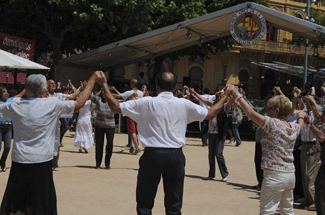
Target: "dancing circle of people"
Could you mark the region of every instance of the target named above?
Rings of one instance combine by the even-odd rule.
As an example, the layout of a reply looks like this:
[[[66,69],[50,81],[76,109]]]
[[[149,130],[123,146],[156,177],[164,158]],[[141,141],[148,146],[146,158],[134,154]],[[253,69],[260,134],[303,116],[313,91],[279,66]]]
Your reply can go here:
[[[139,139],[143,148],[143,153],[140,159],[136,191],[137,215],[152,214],[153,207],[158,185],[162,176],[165,195],[165,212],[169,215],[181,214],[185,172],[185,157],[182,149],[185,145],[186,124],[196,121],[200,122],[202,146],[208,146],[209,171],[206,180],[213,180],[216,176],[216,161],[223,181],[227,182],[229,174],[223,152],[228,131],[230,135],[230,143],[235,142],[237,147],[242,144],[238,129],[245,115],[257,125],[255,141],[255,167],[258,184],[254,188],[260,191],[260,214],[274,214],[279,208],[280,214],[294,214],[293,205],[294,200],[304,197],[301,206],[305,206],[309,210],[316,210],[318,215],[325,215],[325,136],[325,101],[317,96],[313,87],[302,92],[298,87],[293,87],[291,100],[282,93],[280,87],[274,87],[273,93],[265,97],[263,107],[257,112],[245,96],[245,92],[240,86],[228,85],[211,96],[209,90],[204,88],[202,96],[192,88],[185,86],[181,89],[176,89],[177,75],[168,71],[158,73],[155,78],[156,96],[149,96],[148,81],[142,72],[139,80],[133,78],[130,83],[130,90],[121,93],[114,87],[108,85],[105,75],[102,71],[95,71],[88,81],[81,82],[78,90],[69,79],[66,87],[42,75],[29,75],[26,80],[25,89],[19,93],[15,91],[8,92],[6,88],[0,87],[1,94],[0,117],[0,132],[4,145],[0,163],[1,171],[6,172],[6,161],[10,150],[12,135],[14,131],[11,169],[5,192],[1,203],[0,214],[57,215],[57,206],[55,188],[53,180],[53,171],[59,171],[59,162],[60,148],[65,146],[61,142],[67,130],[75,127],[74,143],[80,153],[86,153],[95,143],[95,168],[100,170],[104,152],[104,140],[106,135],[105,169],[110,170],[115,130],[115,114],[121,114],[126,117],[129,140],[128,146],[130,154],[136,155],[140,152]],[[92,92],[96,82],[101,86],[101,90],[94,94]],[[95,134],[93,139],[93,125]]]

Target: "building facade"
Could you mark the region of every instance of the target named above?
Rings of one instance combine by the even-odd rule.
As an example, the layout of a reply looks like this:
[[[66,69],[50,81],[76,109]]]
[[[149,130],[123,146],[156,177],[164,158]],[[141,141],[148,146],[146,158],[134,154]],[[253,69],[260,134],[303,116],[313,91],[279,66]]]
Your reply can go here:
[[[199,91],[205,88],[209,88],[212,92],[219,90],[225,86],[230,76],[237,76],[239,80],[243,85],[249,98],[256,99],[262,98],[270,92],[275,85],[281,86],[285,93],[290,93],[293,86],[298,85],[302,83],[302,79],[284,72],[277,71],[254,64],[251,62],[264,62],[275,63],[279,62],[283,64],[291,65],[301,69],[304,62],[304,56],[305,50],[304,43],[300,46],[289,43],[297,36],[289,32],[282,30],[268,24],[266,34],[262,40],[255,45],[247,46],[235,46],[226,51],[210,56],[210,58],[204,62],[200,59],[193,61],[186,57],[181,58],[179,61],[173,63],[168,59],[163,60],[163,69],[174,71],[178,76],[178,88],[185,84],[195,87]],[[122,84],[126,84],[127,80],[138,77],[140,72],[144,72],[152,83],[154,80],[154,63],[150,64],[136,64],[123,67],[115,70],[115,76]],[[284,13],[302,18],[307,17],[303,10],[306,6],[306,0],[270,0],[271,8]],[[311,45],[309,49],[309,65],[321,68],[325,68],[325,48],[319,48],[318,51]],[[325,11],[325,0],[321,0],[314,4],[312,4],[312,8],[324,13]],[[315,57],[318,53],[320,58]]]

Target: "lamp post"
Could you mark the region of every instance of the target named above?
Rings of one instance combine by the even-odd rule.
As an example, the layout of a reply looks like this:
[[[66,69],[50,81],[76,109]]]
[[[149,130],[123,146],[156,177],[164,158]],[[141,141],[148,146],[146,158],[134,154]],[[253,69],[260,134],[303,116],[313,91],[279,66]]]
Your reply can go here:
[[[303,81],[303,85],[304,87],[307,82],[308,68],[308,60],[309,44],[309,40],[310,39],[306,38],[305,43],[305,49],[304,66],[304,70]],[[306,19],[309,20],[310,18],[310,0],[307,0],[307,15]]]

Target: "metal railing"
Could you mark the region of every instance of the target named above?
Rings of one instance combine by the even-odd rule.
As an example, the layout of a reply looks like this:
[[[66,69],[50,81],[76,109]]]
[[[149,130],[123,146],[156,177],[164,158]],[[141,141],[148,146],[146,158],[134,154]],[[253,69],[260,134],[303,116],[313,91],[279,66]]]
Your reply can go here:
[[[293,54],[299,54],[304,55],[305,51],[305,47],[302,45],[299,47],[296,45],[289,44],[284,42],[273,42],[265,41],[261,41],[256,44],[248,46],[242,47],[244,46],[233,46],[233,48],[245,49],[256,50],[264,51],[269,52],[288,53],[288,54],[292,53]],[[319,47],[318,53],[319,51],[320,56],[325,56],[325,48]],[[309,55],[313,55],[314,54],[314,50],[312,46],[310,44]]]

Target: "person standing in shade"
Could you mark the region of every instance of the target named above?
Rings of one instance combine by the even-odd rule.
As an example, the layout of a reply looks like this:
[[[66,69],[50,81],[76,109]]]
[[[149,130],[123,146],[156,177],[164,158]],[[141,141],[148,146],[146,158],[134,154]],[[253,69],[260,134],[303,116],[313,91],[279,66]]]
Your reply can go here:
[[[91,101],[96,104],[96,111],[97,115],[94,123],[95,133],[95,137],[96,149],[95,153],[96,163],[96,169],[100,169],[101,164],[102,162],[104,142],[104,136],[106,136],[107,143],[105,149],[106,153],[105,158],[105,169],[110,169],[110,162],[112,154],[113,148],[113,143],[115,131],[115,120],[114,115],[106,102],[104,97],[102,93],[100,93],[100,96],[95,96],[95,95],[91,97]]]
[[[4,145],[2,155],[0,161],[0,163],[1,171],[5,172],[6,170],[6,161],[11,147],[12,131],[12,123],[11,119],[3,120],[1,114],[0,117],[0,150],[1,152],[2,139],[4,143]],[[16,97],[20,97],[25,93],[25,89],[19,94],[9,98],[9,95],[7,89],[1,86],[0,85],[1,99],[1,105],[11,103],[14,98]]]
[[[61,101],[56,98],[48,98],[47,91],[47,84],[45,76],[41,75],[31,75],[27,77],[25,86],[26,92],[26,98],[22,99],[14,99],[11,103],[0,105],[0,112],[4,117],[12,120],[15,134],[14,145],[12,155],[12,164],[7,185],[0,208],[0,214],[33,215],[57,215],[57,204],[56,195],[53,178],[52,164],[54,149],[56,142],[59,118],[64,117],[70,117],[83,106],[89,97],[96,82],[101,80],[106,76],[101,72],[95,72],[90,78],[86,87],[76,101]]]
[[[156,84],[157,97],[145,97],[141,99],[129,101],[120,104],[112,95],[108,89],[107,84],[104,82],[104,95],[108,104],[113,112],[122,114],[130,117],[138,123],[138,130],[142,144],[145,149],[143,154],[140,159],[136,193],[137,205],[137,213],[140,215],[151,215],[157,190],[161,177],[163,178],[165,197],[165,210],[167,215],[177,215],[181,214],[183,195],[185,168],[185,158],[182,149],[185,145],[185,136],[187,124],[196,121],[201,121],[214,118],[223,107],[224,103],[227,99],[228,91],[226,91],[226,95],[220,99],[218,103],[213,106],[208,110],[187,100],[174,97],[173,92],[176,86],[177,81],[177,77],[173,72],[165,71],[157,74],[155,78]]]
[[[224,138],[225,131],[224,127],[227,123],[227,119],[226,114],[233,104],[233,100],[224,104],[224,108],[211,120],[209,120],[209,127],[208,131],[209,143],[208,150],[209,168],[209,172],[207,180],[214,180],[216,171],[215,164],[215,160],[217,160],[219,170],[222,177],[222,182],[226,182],[229,174],[223,154],[224,146]],[[190,88],[190,92],[196,96],[200,101],[209,106],[212,106],[213,104],[211,101],[201,96],[196,92],[195,92],[193,88]],[[222,98],[223,92],[218,92],[216,98],[217,98],[214,102],[215,104],[218,100]],[[222,123],[218,122],[218,118],[222,122]],[[220,134],[220,140],[219,137],[219,132]]]
[[[118,94],[114,94],[114,97],[117,99],[123,99],[124,101],[131,100],[135,100],[143,97],[144,96],[144,92],[140,90],[138,90],[139,85],[137,79],[132,79],[130,82],[130,84],[131,90],[127,91],[123,93],[119,93],[114,87],[112,89]],[[140,152],[137,135],[137,123],[133,120],[130,117],[126,116],[127,121],[127,125],[128,133],[130,136],[131,142],[130,153],[135,155]]]
[[[48,97],[53,97],[57,98],[61,101],[74,100],[79,94],[80,93],[79,90],[75,90],[73,94],[69,95],[69,94],[58,93],[54,91],[56,91],[56,84],[54,80],[50,79],[47,81],[48,93]],[[56,143],[55,150],[53,156],[54,156],[53,163],[53,170],[58,171],[59,169],[58,160],[59,162],[60,146],[60,138],[62,141],[63,137],[63,132],[61,132],[61,128],[63,129],[65,129],[61,127],[61,121],[59,120],[57,131],[56,139]]]
[[[202,146],[208,146],[208,136],[209,120],[205,120],[200,123],[201,134]],[[201,96],[201,98],[206,99],[210,101],[214,101],[216,98],[216,96],[214,95],[209,95],[210,91],[209,88],[204,88],[203,93],[204,94],[199,96]],[[196,97],[199,103],[199,105],[207,109],[209,109],[210,106],[206,104],[199,99],[198,99],[196,95],[194,93],[194,97]],[[196,94],[198,95],[200,94]]]

